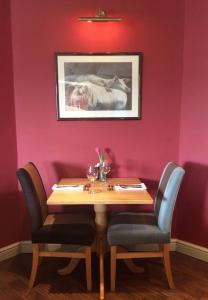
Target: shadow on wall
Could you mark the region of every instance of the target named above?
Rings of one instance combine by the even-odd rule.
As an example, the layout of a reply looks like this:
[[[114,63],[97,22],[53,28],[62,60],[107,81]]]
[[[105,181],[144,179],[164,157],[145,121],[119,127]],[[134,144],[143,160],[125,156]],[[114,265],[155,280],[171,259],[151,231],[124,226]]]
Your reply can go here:
[[[184,164],[184,168],[186,172],[184,177],[179,196],[179,198],[176,204],[177,220],[177,238],[192,243],[207,247],[208,245],[208,234],[207,236],[208,228],[208,166],[197,164],[192,162],[188,162]]]
[[[79,165],[68,164],[57,161],[56,161],[52,163],[53,172],[54,172],[56,176],[56,180],[59,180],[60,178],[69,177],[78,177],[76,178],[82,177],[80,178],[86,177],[86,167]],[[111,170],[109,174],[109,177],[117,177],[119,173],[119,165],[117,164],[115,156],[113,152],[112,152],[110,148],[106,148],[104,149],[105,153],[105,159],[109,162],[111,166]],[[97,157],[97,161],[98,163],[98,159]]]
[[[59,162],[53,162],[53,168],[58,182],[59,179],[64,178],[70,177],[72,178],[76,177],[78,178],[82,177],[86,177],[86,170],[85,168],[81,166],[68,164]],[[50,213],[57,212],[91,212],[93,211],[93,207],[89,205],[66,205],[68,206],[62,205],[54,205],[56,206],[51,206],[49,207],[49,211]]]
[[[111,167],[111,170],[108,176],[111,177],[118,177],[119,172],[119,168],[120,168],[116,161],[116,157],[113,151],[109,148],[106,148],[104,149],[105,153],[105,158],[109,163]]]
[[[82,166],[70,164],[62,163],[57,161],[52,163],[54,171],[57,177],[57,181],[58,180],[62,178],[73,177],[71,178],[75,177],[79,178],[80,177],[86,177],[86,171],[84,167]]]
[[[111,205],[108,207],[108,211],[113,212],[124,212],[122,211],[131,212],[153,212],[154,210],[154,204],[152,205],[147,204],[149,205],[142,204],[144,205],[136,204],[134,205]],[[158,185],[159,182],[144,178],[140,178],[141,182],[145,183],[145,184],[147,187],[148,191],[151,195],[154,200],[157,191]]]

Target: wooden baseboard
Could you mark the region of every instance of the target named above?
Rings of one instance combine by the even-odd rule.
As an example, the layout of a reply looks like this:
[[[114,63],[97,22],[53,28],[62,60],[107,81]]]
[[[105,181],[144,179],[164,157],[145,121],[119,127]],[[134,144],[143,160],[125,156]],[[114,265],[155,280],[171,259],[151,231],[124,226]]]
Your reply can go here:
[[[177,239],[171,239],[170,248],[171,251],[176,251],[177,243]]]
[[[203,261],[208,262],[208,248],[203,247],[180,240],[176,239],[171,239],[171,251],[177,251],[186,255],[199,259]],[[17,242],[13,244],[0,248],[0,262],[4,260],[8,259],[22,253],[31,253],[31,249],[32,249],[31,245],[31,241],[20,241],[22,242]]]
[[[0,248],[0,262],[8,259],[17,255],[21,253],[21,242],[17,242],[15,243],[14,243],[10,245]]]
[[[189,256],[191,256],[197,259],[199,259],[203,261],[208,262],[208,248],[202,247],[185,241],[179,240],[177,238],[176,243],[176,251],[180,252],[181,253],[185,254]]]
[[[21,241],[20,244],[20,253],[32,253],[32,242],[30,241]]]
[[[31,241],[20,241],[22,242],[17,242],[7,246],[0,248],[0,262],[8,259],[22,253],[31,253],[32,251],[32,245]]]

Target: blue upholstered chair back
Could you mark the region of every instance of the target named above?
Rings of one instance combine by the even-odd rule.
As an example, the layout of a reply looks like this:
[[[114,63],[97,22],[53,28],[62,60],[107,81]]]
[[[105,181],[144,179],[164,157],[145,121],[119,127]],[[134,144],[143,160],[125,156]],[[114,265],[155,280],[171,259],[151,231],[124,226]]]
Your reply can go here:
[[[170,232],[171,230],[172,218],[176,200],[181,183],[182,180],[185,173],[184,169],[182,167],[176,166],[178,167],[175,167],[170,176],[166,185],[162,200],[160,206],[160,208],[158,218],[158,225],[160,229],[164,232]]]
[[[169,178],[172,172],[177,166],[177,164],[173,162],[169,162],[165,167],[162,174],[160,179],[156,196],[155,200],[154,211],[157,221],[158,219],[161,202],[162,201],[164,192]]]

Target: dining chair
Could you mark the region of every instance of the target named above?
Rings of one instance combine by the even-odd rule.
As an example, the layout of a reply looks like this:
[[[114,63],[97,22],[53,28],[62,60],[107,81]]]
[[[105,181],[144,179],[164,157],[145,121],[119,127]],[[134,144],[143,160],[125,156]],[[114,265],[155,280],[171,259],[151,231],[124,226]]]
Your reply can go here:
[[[31,230],[32,250],[33,256],[31,273],[29,283],[29,288],[32,288],[34,285],[38,267],[41,261],[42,257],[56,257],[85,259],[86,269],[87,290],[90,291],[92,288],[91,255],[91,246],[95,237],[95,228],[90,222],[88,215],[85,219],[81,218],[76,221],[73,214],[48,214],[47,203],[46,205],[47,198],[43,183],[40,175],[36,167],[33,163],[29,162],[23,167],[18,169],[16,173],[22,188],[31,221]],[[79,251],[61,251],[63,250],[53,251],[46,248],[51,244],[72,245]]]
[[[163,181],[164,185],[160,182],[159,186],[163,185],[164,189],[158,189],[158,195],[160,195],[161,202],[157,213],[156,209],[154,213],[119,213],[110,218],[107,233],[108,242],[110,246],[111,266],[111,291],[115,291],[116,269],[116,263],[117,259],[149,258],[154,257],[162,258],[168,282],[170,288],[174,288],[174,284],[172,274],[170,263],[170,257],[169,253],[170,249],[171,227],[174,208],[179,189],[185,172],[183,168],[175,165],[167,181],[168,182]],[[131,251],[130,249],[135,246],[142,245],[147,245],[151,245],[155,244],[159,245],[159,250],[153,251],[154,250],[146,251]]]
[[[155,199],[154,204],[154,213],[157,219],[158,219],[160,207],[164,192],[169,178],[173,171],[178,165],[174,162],[171,161],[166,164],[161,175],[157,190]]]

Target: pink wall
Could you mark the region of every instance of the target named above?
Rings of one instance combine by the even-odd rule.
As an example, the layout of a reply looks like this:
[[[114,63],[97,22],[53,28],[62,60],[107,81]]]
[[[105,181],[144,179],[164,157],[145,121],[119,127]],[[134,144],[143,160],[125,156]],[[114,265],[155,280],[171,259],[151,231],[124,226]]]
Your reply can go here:
[[[192,0],[186,2],[185,30],[184,53],[183,89],[182,94],[181,119],[180,150],[180,160],[185,166],[187,173],[185,178],[181,197],[180,206],[178,206],[178,237],[183,240],[208,247],[208,152],[208,86],[207,82],[208,76],[208,58],[207,60],[208,46],[207,32],[208,24],[208,4],[207,0],[196,1]],[[184,211],[188,217],[184,221]]]
[[[57,176],[68,175],[85,176],[85,171],[88,164],[97,160],[94,150],[96,145],[110,148],[115,155],[116,165],[113,175],[126,176],[142,176],[154,180],[159,178],[161,170],[168,160],[178,160],[179,116],[181,86],[183,23],[183,6],[180,1],[171,1],[161,0],[156,3],[152,0],[146,1],[131,0],[121,6],[119,1],[101,1],[100,5],[112,15],[120,15],[124,18],[124,22],[102,24],[77,22],[76,17],[83,14],[93,14],[97,7],[96,1],[72,1],[60,0],[52,1],[48,0],[42,1],[21,0],[12,2],[12,16],[14,75],[17,132],[18,166],[29,160],[34,161],[41,170],[48,193]],[[78,52],[101,51],[142,51],[144,55],[142,101],[142,121],[77,121],[61,122],[56,120],[55,72],[54,52]]]
[[[15,174],[17,161],[16,152],[16,144],[15,121],[14,107],[13,84],[12,61],[11,27],[10,24],[10,5],[8,0],[0,0],[0,24],[1,32],[0,55],[0,64],[1,68],[0,77],[0,100],[1,104],[0,115],[0,135],[1,139],[0,156],[0,209],[1,213],[0,222],[0,247],[7,245],[19,240],[19,217],[20,213],[19,206],[19,202],[17,196],[17,182]]]
[[[171,1],[161,0],[156,2],[151,0],[142,1],[131,0],[121,6],[119,1],[100,1],[100,6],[113,15],[121,15],[125,20],[120,23],[81,23],[76,20],[77,16],[94,13],[97,8],[96,1],[36,0],[22,0],[16,1],[12,0],[12,25],[14,81],[16,116],[18,167],[28,161],[33,161],[39,168],[48,193],[52,184],[61,176],[85,176],[85,171],[88,164],[96,161],[95,146],[109,147],[115,156],[113,175],[122,176],[135,176],[147,178],[153,181],[158,180],[162,170],[167,161],[178,160],[180,105],[182,65],[183,29],[183,0]],[[55,68],[54,52],[100,52],[117,52],[140,51],[144,53],[143,65],[142,108],[142,121],[67,121],[56,121]]]
[[[207,163],[207,136],[208,126],[207,122],[208,108],[207,101],[208,91],[206,81],[208,77],[207,55],[208,51],[207,34],[207,13],[208,5],[206,0],[197,1],[192,0],[186,1],[184,48],[183,52],[184,1],[147,0],[143,1],[131,0],[127,3],[100,1],[100,5],[112,15],[121,15],[125,20],[117,24],[86,24],[77,22],[76,17],[83,14],[93,14],[97,7],[95,0],[83,1],[54,0],[54,1],[11,0],[11,13],[12,29],[10,25],[10,1],[0,0],[0,25],[1,30],[0,61],[1,68],[0,79],[0,94],[1,100],[0,123],[1,148],[0,165],[0,208],[3,212],[0,219],[0,247],[28,237],[28,221],[22,199],[17,196],[17,182],[15,174],[16,167],[30,160],[36,163],[43,177],[48,193],[52,183],[60,176],[69,175],[84,176],[87,164],[97,160],[93,149],[97,145],[110,148],[115,156],[113,175],[144,177],[154,182],[159,179],[162,168],[168,160],[180,160],[187,170],[177,208],[177,229],[174,222],[174,228],[178,238],[204,246],[208,246],[207,235],[208,218]],[[55,77],[54,52],[125,51],[140,51],[144,52],[142,103],[142,121],[84,121],[56,122]],[[188,217],[184,219],[184,211]],[[14,98],[16,111],[14,113]]]
[[[120,23],[88,24],[77,22],[75,17],[86,14],[93,14],[97,8],[96,1],[40,0],[11,0],[12,44],[11,43],[9,0],[0,0],[0,19],[3,41],[0,45],[1,81],[1,105],[0,131],[4,141],[1,147],[0,195],[1,199],[0,209],[8,212],[1,217],[1,231],[0,246],[8,244],[28,237],[28,223],[22,199],[17,199],[15,169],[29,160],[34,161],[40,170],[49,194],[51,185],[61,176],[85,176],[85,169],[89,163],[96,161],[95,146],[107,147],[111,149],[115,157],[113,175],[144,177],[154,182],[158,180],[163,167],[167,161],[180,159],[187,171],[177,208],[177,229],[174,222],[174,228],[178,238],[201,245],[207,245],[207,197],[207,97],[208,91],[206,86],[208,45],[206,36],[207,20],[207,0],[196,1],[192,0],[186,1],[185,36],[184,38],[184,1],[179,0],[169,1],[164,0],[152,1],[130,0],[121,6],[119,1],[102,1],[98,3],[112,15],[124,17],[124,21]],[[55,70],[54,52],[119,52],[140,51],[144,53],[143,68],[142,103],[142,121],[77,121],[61,122],[56,121]],[[14,74],[14,91],[13,88],[12,58]],[[184,210],[188,217],[184,223]],[[15,132],[15,116],[16,118],[16,135]],[[14,98],[16,110],[14,114]]]
[[[154,181],[158,180],[163,167],[168,160],[178,160],[180,103],[181,87],[184,6],[182,1],[178,0],[169,2],[162,0],[156,2],[151,0],[141,1],[131,0],[121,6],[120,1],[108,2],[103,0],[98,3],[112,15],[121,15],[124,19],[122,23],[96,24],[86,24],[77,22],[76,17],[82,14],[94,13],[97,7],[96,1],[73,1],[59,0],[53,1],[11,0],[12,39],[13,51],[14,88],[16,123],[17,153],[15,147],[14,122],[12,88],[12,75],[8,69],[7,93],[11,93],[10,103],[4,104],[9,111],[9,117],[3,116],[3,124],[12,125],[12,132],[4,139],[12,144],[12,153],[2,150],[2,157],[13,160],[9,165],[10,171],[10,179],[16,190],[16,179],[13,172],[16,167],[16,152],[19,166],[31,159],[36,163],[43,177],[48,193],[51,186],[58,177],[66,175],[85,176],[85,170],[88,164],[96,160],[94,149],[97,145],[110,148],[115,156],[113,175],[144,177]],[[82,52],[97,51],[101,52],[108,51],[140,51],[144,52],[142,99],[142,121],[82,121],[56,122],[55,73],[54,52]],[[20,231],[21,239],[28,238],[27,219],[23,202],[4,202],[11,206],[12,221],[18,224],[22,221]],[[2,49],[3,57],[7,68],[9,64],[8,49],[11,50],[10,35],[4,34],[7,39],[7,46]],[[2,20],[8,31],[7,21],[9,17],[9,7],[5,5],[4,9],[8,18]],[[14,233],[8,233],[7,239],[15,241],[17,235],[14,229]],[[2,158],[2,163],[7,162]],[[9,190],[13,190],[10,185]]]

